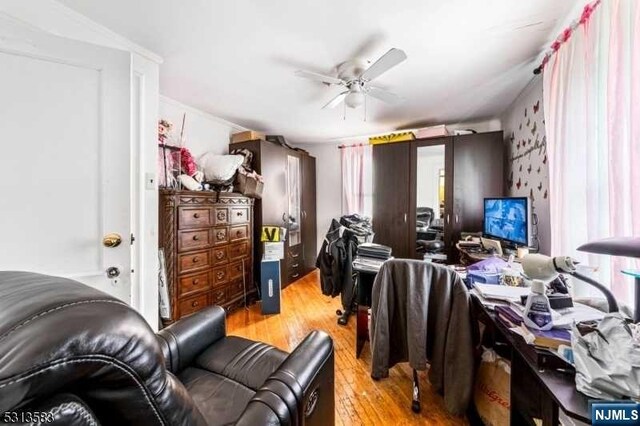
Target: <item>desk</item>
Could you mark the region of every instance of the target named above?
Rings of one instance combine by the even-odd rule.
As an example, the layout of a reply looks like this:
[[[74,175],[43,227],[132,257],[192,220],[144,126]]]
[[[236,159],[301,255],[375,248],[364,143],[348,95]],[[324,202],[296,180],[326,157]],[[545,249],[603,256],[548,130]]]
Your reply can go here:
[[[369,322],[368,311],[371,305],[371,298],[373,283],[374,283],[377,272],[362,270],[356,270],[357,290],[356,298],[357,302],[356,325],[356,358],[359,358],[365,342],[369,340]]]
[[[478,319],[486,325],[489,332],[495,334],[496,346],[504,345],[508,352],[507,356],[511,361],[511,425],[533,424],[527,415],[543,419],[543,425],[557,426],[559,409],[563,410],[567,416],[591,424],[588,397],[576,391],[574,374],[551,369],[540,370],[538,365],[534,361],[537,357],[535,348],[526,344],[521,337],[511,332],[499,321],[495,317],[494,313],[486,308],[480,301],[478,297],[472,294],[472,305]]]

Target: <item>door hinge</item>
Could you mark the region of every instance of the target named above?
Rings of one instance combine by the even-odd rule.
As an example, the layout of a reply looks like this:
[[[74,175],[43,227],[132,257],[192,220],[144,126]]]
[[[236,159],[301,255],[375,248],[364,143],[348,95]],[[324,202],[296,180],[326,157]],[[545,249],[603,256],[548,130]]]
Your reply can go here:
[[[130,236],[130,245],[133,245],[135,241],[135,238],[133,233],[131,233]]]

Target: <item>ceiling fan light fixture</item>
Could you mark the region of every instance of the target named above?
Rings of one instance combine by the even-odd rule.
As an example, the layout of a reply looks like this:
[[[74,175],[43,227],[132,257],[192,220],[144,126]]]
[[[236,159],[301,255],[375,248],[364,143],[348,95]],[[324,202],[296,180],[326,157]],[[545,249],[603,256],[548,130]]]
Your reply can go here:
[[[365,95],[363,92],[359,91],[352,91],[346,96],[344,101],[346,105],[350,108],[354,109],[358,108],[364,104],[365,99]]]

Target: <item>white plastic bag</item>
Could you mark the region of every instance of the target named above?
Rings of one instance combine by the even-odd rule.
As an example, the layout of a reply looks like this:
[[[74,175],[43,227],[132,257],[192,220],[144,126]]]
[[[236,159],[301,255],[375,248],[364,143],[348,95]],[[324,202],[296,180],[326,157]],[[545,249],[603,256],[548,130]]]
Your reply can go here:
[[[605,316],[595,331],[582,335],[576,326],[573,326],[572,345],[576,371],[576,385],[578,390],[586,395],[594,398],[611,400],[627,398],[640,399],[640,344],[634,339],[632,330],[619,313],[612,313]]]
[[[244,162],[244,157],[240,155],[217,155],[210,152],[207,152],[200,157],[198,162],[199,167],[204,173],[207,182],[222,183],[226,182],[233,178],[238,168]]]

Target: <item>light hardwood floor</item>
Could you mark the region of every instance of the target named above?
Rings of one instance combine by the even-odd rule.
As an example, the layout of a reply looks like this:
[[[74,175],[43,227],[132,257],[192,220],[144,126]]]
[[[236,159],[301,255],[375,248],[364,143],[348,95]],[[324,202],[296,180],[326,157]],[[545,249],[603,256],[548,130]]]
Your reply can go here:
[[[355,317],[351,317],[347,327],[337,325],[335,311],[340,307],[339,298],[332,299],[321,294],[318,273],[314,272],[294,283],[283,291],[281,314],[262,316],[259,303],[232,313],[227,320],[227,333],[266,342],[289,352],[313,329],[325,330],[333,338],[335,349],[335,381],[336,425],[406,425],[415,424],[444,425],[467,425],[466,421],[448,414],[444,408],[442,398],[431,389],[425,373],[421,373],[422,409],[421,414],[414,414],[411,410],[411,369],[405,363],[391,369],[389,378],[375,382],[370,376],[370,354],[368,342],[359,359],[355,359]]]

